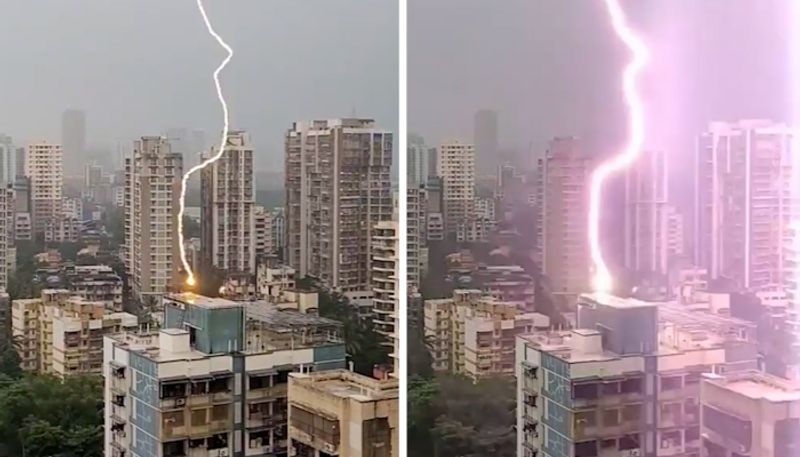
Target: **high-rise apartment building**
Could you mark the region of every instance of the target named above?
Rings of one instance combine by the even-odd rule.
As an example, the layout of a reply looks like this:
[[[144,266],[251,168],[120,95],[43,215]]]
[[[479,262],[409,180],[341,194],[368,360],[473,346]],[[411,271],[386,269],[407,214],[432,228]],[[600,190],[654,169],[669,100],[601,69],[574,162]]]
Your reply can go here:
[[[695,188],[694,203],[694,234],[695,264],[708,268],[711,278],[727,277],[734,280],[741,287],[756,289],[773,284],[781,284],[784,280],[784,244],[790,233],[790,219],[793,205],[791,193],[792,161],[791,153],[792,133],[790,127],[765,120],[744,120],[734,123],[714,123],[698,138],[694,169]]]
[[[536,230],[536,244],[542,272],[549,278],[554,294],[576,295],[589,289],[589,257],[587,212],[588,208],[588,193],[592,170],[592,161],[581,149],[577,139],[571,138],[556,138],[551,143],[544,157],[538,160],[537,179],[536,187],[538,210]]]
[[[253,152],[248,135],[242,131],[230,131],[228,135],[224,152],[220,159],[202,170],[201,188],[202,192],[201,244],[206,264],[225,272],[234,273],[255,273],[254,207],[255,195],[253,176]],[[219,152],[212,148],[207,157],[215,156]]]
[[[399,368],[398,357],[399,353],[398,330],[398,303],[400,291],[399,272],[399,249],[398,226],[397,221],[382,221],[375,225],[370,252],[371,258],[371,285],[373,293],[373,325],[376,332],[383,336],[385,345],[391,348],[391,355],[395,369]]]
[[[667,217],[667,232],[666,236],[667,254],[668,258],[677,258],[683,256],[685,253],[685,228],[683,215],[679,212],[675,206],[670,205],[666,207]]]
[[[442,179],[442,197],[444,224],[446,234],[452,236],[456,233],[458,226],[472,220],[474,215],[475,187],[475,150],[473,145],[451,142],[439,146],[437,153],[437,175]]]
[[[669,260],[668,241],[669,226],[668,209],[667,159],[663,150],[649,150],[643,152],[639,158],[625,173],[625,209],[624,213],[625,253],[625,267],[633,271],[666,274]]]
[[[432,172],[435,173],[435,169],[430,171],[430,148],[426,146],[422,137],[410,135],[408,140],[407,155],[407,182],[409,187],[417,187],[425,184]]]
[[[275,244],[273,238],[272,213],[261,206],[253,206],[253,227],[254,253],[257,265],[263,262],[268,255],[275,253]]]
[[[0,186],[4,186],[13,183],[17,176],[17,160],[18,156],[17,151],[18,148],[15,146],[11,137],[0,133]]]
[[[672,303],[650,303],[603,294],[584,294],[579,297],[576,328],[572,330],[537,332],[517,337],[517,419],[518,455],[525,457],[538,455],[611,456],[698,456],[701,451],[701,377],[708,372],[728,373],[756,369],[759,358],[755,338],[755,324],[708,311],[699,311],[690,306]]]
[[[15,265],[15,224],[14,195],[12,186],[0,185],[0,292],[7,290],[9,283],[9,275],[14,271]]]
[[[61,138],[68,165],[67,168],[70,173],[80,173],[82,164],[86,158],[84,154],[86,150],[86,117],[84,111],[72,109],[68,109],[63,112],[61,126]]]
[[[419,187],[408,186],[407,193],[407,233],[406,237],[407,249],[407,290],[402,293],[411,294],[418,292],[427,268],[428,256],[427,240],[426,193],[424,189]]]
[[[399,457],[399,387],[397,379],[377,380],[345,370],[333,370],[317,373],[292,373],[289,378],[289,442],[293,457],[319,457],[326,456],[353,457]]]
[[[393,210],[390,175],[393,147],[392,133],[377,127],[370,119],[336,119],[294,123],[286,135],[286,224],[287,262],[298,270],[300,276],[316,277],[326,285],[343,292],[361,292],[370,290],[370,264],[369,251],[373,229],[378,222],[391,219]]]
[[[179,239],[176,235],[182,171],[182,156],[171,151],[170,144],[161,137],[147,136],[135,141],[132,156],[125,159],[126,186],[125,199],[125,259],[133,295],[138,298],[150,295],[159,296],[180,285]]]
[[[480,110],[475,113],[474,120],[474,143],[476,151],[476,169],[479,174],[495,174],[500,164],[498,155],[499,151],[498,138],[498,120],[497,113],[492,110]]]
[[[48,222],[53,222],[63,217],[62,203],[63,181],[63,162],[62,146],[54,144],[39,143],[28,145],[26,149],[25,174],[29,179],[30,185],[30,196],[33,224],[35,233],[43,233]]]
[[[284,207],[278,207],[271,210],[271,235],[275,252],[284,260],[286,257],[286,215]]]
[[[169,294],[164,299],[164,325],[160,331],[138,331],[106,336],[104,342],[105,455],[206,456],[248,456],[271,455],[286,457],[289,449],[287,384],[291,372],[319,372],[344,368],[346,358],[340,323],[313,315],[278,308],[266,302],[243,303],[191,294]]]

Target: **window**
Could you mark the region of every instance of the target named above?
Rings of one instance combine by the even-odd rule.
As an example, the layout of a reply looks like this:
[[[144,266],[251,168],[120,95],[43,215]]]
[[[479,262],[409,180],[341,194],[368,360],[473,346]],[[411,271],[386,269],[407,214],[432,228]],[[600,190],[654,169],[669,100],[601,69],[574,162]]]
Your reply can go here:
[[[589,384],[575,384],[573,388],[573,397],[576,399],[594,399],[598,398],[598,384],[594,383]]]
[[[670,431],[661,433],[660,448],[663,449],[668,449],[680,447],[682,446],[682,442],[681,431],[677,430]]]
[[[619,417],[619,409],[611,409],[603,411],[603,426],[614,426],[619,425],[620,422]]]
[[[616,395],[620,393],[620,382],[606,382],[601,385],[601,395]]]
[[[633,378],[624,380],[621,384],[621,393],[625,394],[638,393],[642,393],[642,378]]]
[[[620,438],[619,443],[619,450],[627,450],[636,449],[640,448],[640,440],[638,434],[633,434],[629,435],[626,435]]]
[[[626,422],[639,422],[641,415],[641,405],[638,404],[634,405],[625,405],[622,411],[623,420]]]
[[[596,424],[596,415],[595,410],[590,410],[588,411],[579,411],[575,413],[575,426],[591,427]]]
[[[191,416],[191,424],[193,427],[198,426],[202,426],[206,424],[207,420],[207,409],[193,409],[190,414]]]
[[[597,445],[597,441],[591,441],[576,443],[574,447],[574,455],[584,457],[592,457],[598,455]]]
[[[262,389],[270,386],[271,382],[270,383],[271,375],[265,375],[263,376],[250,376],[249,381],[249,386],[250,390]]]
[[[676,390],[682,388],[682,376],[674,376],[670,377],[661,377],[661,391]]]

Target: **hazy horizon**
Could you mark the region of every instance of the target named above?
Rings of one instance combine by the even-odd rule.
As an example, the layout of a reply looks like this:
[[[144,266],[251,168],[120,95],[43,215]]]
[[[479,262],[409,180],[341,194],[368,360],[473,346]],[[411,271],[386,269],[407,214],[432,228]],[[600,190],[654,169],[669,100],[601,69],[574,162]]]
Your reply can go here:
[[[609,25],[603,3],[574,0],[505,0],[497,3],[478,0],[409,0],[409,131],[422,135],[430,146],[453,137],[472,142],[472,117],[477,109],[492,109],[498,111],[500,148],[513,148],[530,156],[539,156],[553,136],[579,136],[600,150],[615,148],[624,140],[627,119],[621,96],[620,71],[630,56]],[[788,2],[767,2],[759,0],[702,1],[686,0],[624,0],[622,4],[631,23],[650,45],[650,59],[642,85],[647,117],[645,148],[663,148],[676,163],[689,156],[695,138],[710,121],[731,121],[743,118],[767,118],[789,122],[790,51]]]
[[[4,108],[0,113],[0,132],[12,136],[17,145],[42,140],[61,142],[61,113],[68,108],[86,111],[86,143],[89,154],[116,153],[118,141],[127,144],[140,135],[163,134],[176,127],[203,131],[207,142],[216,142],[222,128],[222,116],[211,75],[225,53],[207,31],[194,1],[174,2],[143,0],[132,2],[32,0],[5,5],[0,41],[14,44],[4,52],[4,72],[0,73],[0,95]],[[249,131],[256,151],[255,162],[258,170],[282,172],[283,133],[297,120],[361,116],[375,119],[380,126],[398,133],[397,4],[364,0],[314,1],[309,2],[241,0],[235,4],[207,1],[205,6],[214,27],[236,52],[221,78],[230,109],[231,128]]]

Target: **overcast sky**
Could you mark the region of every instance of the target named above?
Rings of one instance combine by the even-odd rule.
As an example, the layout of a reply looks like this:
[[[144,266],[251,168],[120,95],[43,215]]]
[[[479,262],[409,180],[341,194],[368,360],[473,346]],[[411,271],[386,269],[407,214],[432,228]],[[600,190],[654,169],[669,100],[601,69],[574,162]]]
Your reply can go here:
[[[0,0],[1,21],[0,32],[0,132],[12,135],[17,143],[41,139],[60,141],[60,115],[65,108],[83,108],[87,114],[87,145],[115,148],[116,142],[147,134],[162,133],[171,128],[201,129],[216,142],[222,117],[210,75],[226,53],[207,33],[194,0],[24,0]],[[256,166],[263,170],[283,170],[283,134],[293,120],[357,115],[376,119],[380,125],[397,133],[398,37],[397,2],[377,0],[206,0],[206,9],[216,29],[236,52],[221,78],[231,111],[231,127],[250,131],[256,150]]]
[[[450,137],[472,141],[472,117],[477,108],[497,109],[499,116],[501,146],[532,150],[534,155],[540,154],[549,139],[557,135],[577,135],[605,145],[617,146],[624,137],[626,114],[621,105],[619,71],[630,55],[611,29],[602,0],[409,0],[409,128],[434,145]],[[651,48],[651,58],[644,90],[647,114],[647,146],[665,149],[676,161],[690,153],[694,138],[709,121],[759,117],[786,120],[787,86],[789,73],[788,0],[624,0],[623,4],[633,25],[644,35]]]

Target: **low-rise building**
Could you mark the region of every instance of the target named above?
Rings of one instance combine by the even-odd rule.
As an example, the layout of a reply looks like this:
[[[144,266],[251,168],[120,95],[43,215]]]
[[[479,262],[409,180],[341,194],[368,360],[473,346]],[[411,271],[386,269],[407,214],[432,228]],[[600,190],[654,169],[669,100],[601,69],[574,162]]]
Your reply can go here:
[[[339,322],[316,316],[282,309],[265,302],[239,302],[185,293],[168,295],[163,298],[164,320],[161,331],[139,331],[106,336],[104,346],[105,455],[134,455],[185,456],[287,455],[289,442],[287,386],[290,372],[319,372],[344,368],[346,355]]]
[[[33,232],[31,214],[30,212],[16,212],[14,215],[14,235],[16,240],[33,240]]]
[[[800,437],[800,387],[798,383],[756,371],[742,372],[704,375],[701,384],[701,419],[702,455],[706,457],[734,457],[738,456],[761,457],[797,456]]]
[[[280,265],[274,266],[267,263],[259,264],[257,268],[256,281],[257,294],[258,298],[268,300],[272,297],[279,297],[284,290],[296,289],[296,272],[294,268],[284,265]]]
[[[57,219],[49,220],[44,224],[44,238],[46,242],[76,242],[79,240],[81,225],[80,221],[72,217],[62,217]]]
[[[109,265],[72,265],[66,267],[63,272],[66,285],[72,293],[89,301],[102,301],[110,312],[121,312],[123,307],[123,281]]]
[[[475,379],[493,375],[513,375],[515,339],[518,334],[528,333],[536,329],[548,328],[550,324],[548,317],[537,313],[526,313],[522,302],[503,302],[484,295],[480,290],[456,289],[451,299],[440,299],[426,300],[424,306],[424,330],[426,338],[430,343],[434,369],[438,371],[446,371],[463,374]]]
[[[100,374],[102,366],[102,339],[104,335],[118,332],[124,329],[135,329],[138,324],[137,317],[127,313],[108,313],[104,301],[88,301],[65,289],[45,289],[39,298],[13,300],[11,309],[12,321],[12,334],[20,343],[19,351],[22,370],[62,377],[75,374]]]
[[[298,457],[338,456],[343,457],[399,457],[399,428],[398,381],[394,379],[377,380],[345,370],[336,370],[317,373],[292,373],[289,379],[289,435],[291,455]]]

